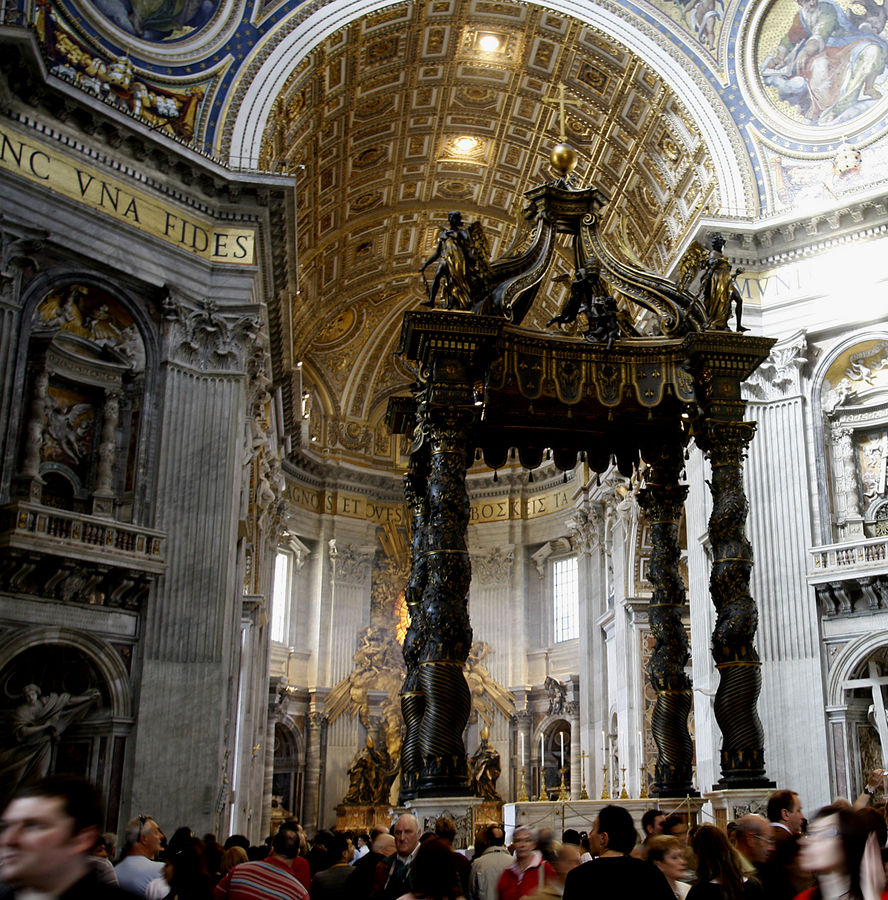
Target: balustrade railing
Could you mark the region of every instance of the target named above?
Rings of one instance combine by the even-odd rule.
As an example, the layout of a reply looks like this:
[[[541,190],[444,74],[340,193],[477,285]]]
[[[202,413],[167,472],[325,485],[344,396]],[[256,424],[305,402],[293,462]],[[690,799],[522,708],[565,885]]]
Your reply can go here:
[[[4,507],[0,513],[0,546],[47,551],[54,547],[76,558],[94,557],[109,565],[122,565],[146,572],[161,573],[165,568],[163,545],[167,535],[158,531],[134,525],[28,503],[20,502]]]
[[[809,573],[809,580],[820,581],[838,578],[853,577],[855,573],[864,574],[878,572],[888,572],[888,536],[882,537],[860,539],[856,541],[810,548],[811,567]]]

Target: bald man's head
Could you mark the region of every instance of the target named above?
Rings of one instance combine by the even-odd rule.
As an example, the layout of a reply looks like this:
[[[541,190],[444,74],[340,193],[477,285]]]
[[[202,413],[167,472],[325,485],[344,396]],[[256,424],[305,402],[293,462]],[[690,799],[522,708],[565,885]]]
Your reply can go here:
[[[737,848],[749,862],[756,866],[766,863],[774,851],[774,844],[771,825],[764,817],[754,814],[748,814],[735,821],[734,839]]]
[[[396,844],[395,839],[390,833],[384,833],[378,835],[372,843],[371,848],[373,852],[381,854],[388,858],[396,852]]]

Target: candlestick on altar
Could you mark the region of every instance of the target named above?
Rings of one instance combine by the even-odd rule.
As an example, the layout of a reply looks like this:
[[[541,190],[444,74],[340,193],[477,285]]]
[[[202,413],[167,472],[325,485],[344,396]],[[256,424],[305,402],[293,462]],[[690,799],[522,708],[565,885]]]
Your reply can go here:
[[[526,802],[530,799],[527,793],[526,786],[526,770],[523,765],[521,768],[521,774],[520,789],[518,799],[519,802]]]
[[[561,779],[560,782],[558,800],[565,803],[569,798],[566,787],[565,778],[566,767],[562,766],[560,770]]]
[[[585,762],[588,756],[585,752],[580,752],[581,772],[581,789],[580,800],[588,800],[589,798],[586,787],[585,774]]]
[[[639,799],[647,799],[649,795],[646,788],[646,770],[643,764],[640,768],[640,788]]]
[[[602,792],[600,798],[602,800],[607,800],[611,799],[610,794],[608,788],[608,782],[607,778],[608,768],[607,764],[605,763],[602,768],[603,778],[603,783]]]
[[[537,798],[537,802],[548,802],[549,798],[545,789],[545,769],[541,762],[540,770],[539,789],[539,795]]]
[[[622,765],[621,769],[622,775],[622,788],[618,799],[630,799],[626,789],[626,776],[625,778],[626,767]]]
[[[520,762],[520,764],[523,768],[525,765],[525,758],[524,737],[524,733],[519,731]]]

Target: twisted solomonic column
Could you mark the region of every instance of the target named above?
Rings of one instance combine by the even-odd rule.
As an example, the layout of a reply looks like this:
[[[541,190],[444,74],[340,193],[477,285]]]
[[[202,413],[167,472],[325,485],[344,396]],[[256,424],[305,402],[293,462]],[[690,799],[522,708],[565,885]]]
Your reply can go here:
[[[423,630],[422,645],[419,651],[418,682],[426,703],[418,730],[418,742],[422,763],[417,789],[421,796],[454,796],[468,793],[468,766],[462,736],[470,712],[471,696],[462,671],[473,639],[468,614],[468,596],[471,574],[470,560],[466,545],[469,505],[465,477],[470,455],[471,415],[452,409],[437,413],[429,428],[430,459],[427,485],[428,501],[425,550],[427,564],[422,599]]]
[[[744,533],[748,504],[743,485],[743,457],[756,429],[756,423],[736,421],[723,423],[709,422],[697,441],[709,459],[712,467],[711,490],[713,507],[709,523],[709,534],[713,555],[710,591],[717,615],[712,641],[713,658],[720,675],[713,711],[723,736],[720,788],[766,787],[763,745],[764,735],[756,706],[761,687],[761,663],[754,645],[759,615],[749,587],[753,557],[751,544]]]
[[[415,797],[417,782],[422,766],[419,744],[419,729],[425,710],[425,697],[420,685],[419,661],[424,642],[425,632],[422,599],[427,577],[426,534],[428,511],[428,456],[427,447],[422,447],[411,454],[408,472],[405,478],[405,494],[411,513],[411,567],[405,591],[405,599],[409,615],[409,624],[402,647],[407,672],[400,694],[401,711],[405,726],[401,757],[401,781],[399,805]]]
[[[664,448],[663,455],[645,471],[645,487],[638,493],[638,501],[650,525],[652,549],[648,577],[654,588],[649,607],[649,625],[655,642],[649,663],[649,675],[657,697],[652,719],[652,732],[659,751],[655,771],[655,792],[661,796],[684,796],[696,793],[692,784],[693,747],[688,727],[688,719],[692,701],[691,682],[685,670],[689,657],[688,639],[681,617],[686,601],[686,594],[679,567],[680,555],[679,526],[688,487],[678,482],[682,467],[681,446]]]

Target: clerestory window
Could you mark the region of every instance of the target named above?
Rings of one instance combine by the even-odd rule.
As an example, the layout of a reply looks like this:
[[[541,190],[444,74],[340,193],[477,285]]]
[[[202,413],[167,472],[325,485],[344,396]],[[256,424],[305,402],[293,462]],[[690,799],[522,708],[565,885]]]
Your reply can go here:
[[[579,601],[577,557],[573,556],[554,561],[552,565],[553,585],[554,643],[577,639],[579,628],[578,623]]]

